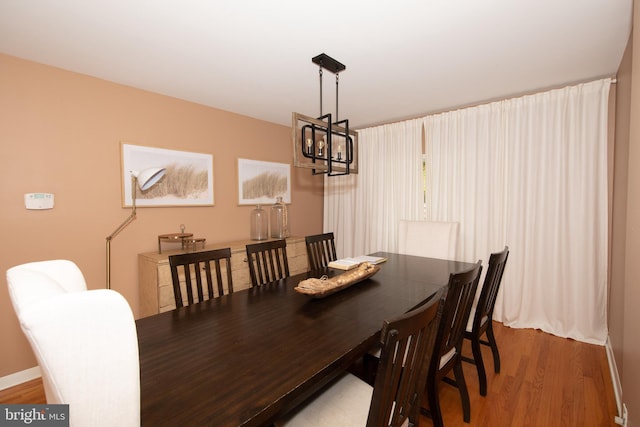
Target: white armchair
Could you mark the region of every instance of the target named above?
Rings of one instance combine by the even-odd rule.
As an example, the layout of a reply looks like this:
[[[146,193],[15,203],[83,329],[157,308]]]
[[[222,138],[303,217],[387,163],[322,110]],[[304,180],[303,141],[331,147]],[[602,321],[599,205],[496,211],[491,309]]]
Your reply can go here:
[[[20,265],[7,270],[7,280],[11,299],[22,329],[30,343],[41,369],[47,402],[69,404],[71,426],[140,426],[140,389],[138,343],[135,322],[129,305],[119,293],[111,290],[87,290],[83,274],[73,262],[62,260],[51,260]]]
[[[443,259],[454,260],[457,258],[457,246],[459,230],[459,222],[441,222],[401,220],[399,224],[398,242],[399,253],[403,254]]]

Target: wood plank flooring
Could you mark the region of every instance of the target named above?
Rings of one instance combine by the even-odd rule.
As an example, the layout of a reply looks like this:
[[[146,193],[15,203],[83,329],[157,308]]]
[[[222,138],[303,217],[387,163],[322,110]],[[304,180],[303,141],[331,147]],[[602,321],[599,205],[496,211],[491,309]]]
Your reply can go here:
[[[0,403],[5,404],[45,404],[46,402],[44,390],[41,378],[35,379],[4,390],[0,390]]]
[[[446,427],[488,426],[493,427],[537,427],[574,426],[578,427],[603,426],[615,426],[616,404],[606,354],[604,347],[557,337],[537,330],[508,328],[494,321],[494,330],[501,358],[501,372],[495,375],[491,351],[487,346],[481,346],[487,374],[488,390],[486,398],[479,395],[477,372],[474,365],[465,362],[463,367],[471,403],[471,424],[464,423],[458,389],[443,382],[440,386],[440,401]],[[423,416],[420,421],[420,426],[431,426],[431,420]],[[470,345],[466,341],[462,353],[471,357]]]
[[[462,419],[460,399],[457,389],[443,382],[440,387],[440,400],[446,427],[503,426],[533,427],[578,426],[615,426],[616,404],[604,347],[582,343],[553,336],[536,330],[508,328],[499,323],[494,323],[496,337],[501,355],[501,374],[494,374],[490,349],[482,348],[488,377],[488,393],[486,397],[479,396],[477,374],[473,365],[464,363],[464,371],[471,402],[471,424],[465,424]],[[40,378],[0,392],[0,403],[46,403]],[[430,418],[421,417],[420,426],[432,426]],[[465,343],[464,353],[470,355],[470,346]]]

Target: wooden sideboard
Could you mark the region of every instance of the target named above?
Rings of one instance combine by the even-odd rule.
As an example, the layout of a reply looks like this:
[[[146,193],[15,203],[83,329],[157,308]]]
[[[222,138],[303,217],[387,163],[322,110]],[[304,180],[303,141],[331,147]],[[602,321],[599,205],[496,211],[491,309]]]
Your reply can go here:
[[[154,252],[142,253],[138,255],[138,266],[140,301],[140,318],[175,309],[175,305],[171,275],[168,259],[168,256],[186,252],[182,250],[167,250],[163,249],[162,253]],[[245,245],[259,242],[245,239],[241,241],[225,242],[209,244],[199,251],[230,247],[232,252],[231,263],[232,277],[234,290],[239,290],[249,288],[251,283]],[[287,241],[287,255],[291,276],[308,270],[308,261],[304,237],[289,237]]]

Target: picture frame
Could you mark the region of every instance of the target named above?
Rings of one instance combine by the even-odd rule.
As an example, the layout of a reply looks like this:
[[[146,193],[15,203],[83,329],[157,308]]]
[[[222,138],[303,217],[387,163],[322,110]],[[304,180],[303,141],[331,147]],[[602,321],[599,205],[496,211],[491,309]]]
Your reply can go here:
[[[275,203],[278,196],[282,197],[284,202],[288,204],[291,203],[291,166],[287,163],[270,162],[238,158],[238,205],[251,205]]]
[[[146,191],[136,188],[136,207],[196,206],[214,206],[213,154],[199,153],[144,146],[127,143],[121,143],[121,160],[122,202],[123,208],[132,206],[132,187],[131,171],[139,172],[152,167],[166,168],[166,173],[156,185]]]

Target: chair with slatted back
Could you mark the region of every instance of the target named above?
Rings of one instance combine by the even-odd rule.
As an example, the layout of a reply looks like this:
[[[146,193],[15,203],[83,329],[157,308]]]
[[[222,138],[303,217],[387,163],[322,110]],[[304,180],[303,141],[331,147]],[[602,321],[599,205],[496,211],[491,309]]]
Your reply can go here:
[[[327,267],[328,263],[337,259],[334,238],[334,232],[308,236],[305,237],[305,239],[309,265],[309,270],[316,270],[322,268]]]
[[[246,245],[247,261],[248,261],[252,287],[258,286],[284,278],[289,277],[290,274],[286,249],[286,239],[278,240]]]
[[[232,252],[229,248],[188,253],[169,256],[169,262],[171,271],[176,308],[184,307],[184,303],[182,291],[182,278],[184,278],[184,287],[187,295],[186,304],[188,305],[224,295],[226,289],[227,293],[233,293],[233,286],[230,261]],[[226,287],[222,271],[226,272]],[[197,294],[197,301],[194,295]]]
[[[435,341],[434,350],[427,375],[426,392],[429,405],[428,410],[422,409],[424,413],[431,416],[434,426],[438,427],[443,426],[443,421],[439,403],[438,386],[441,380],[457,387],[461,397],[464,422],[470,422],[470,402],[462,368],[461,349],[464,333],[482,269],[481,260],[473,268],[456,274],[451,274],[448,282],[442,316]],[[447,375],[453,369],[455,380],[450,379]]]
[[[464,336],[467,339],[471,341],[473,358],[461,357],[464,361],[475,364],[478,373],[480,394],[485,397],[487,393],[487,385],[486,374],[482,357],[480,345],[482,344],[490,347],[493,355],[494,369],[496,373],[500,373],[500,357],[492,326],[492,322],[493,312],[497,294],[499,290],[509,253],[509,249],[506,245],[503,251],[491,254],[486,275],[483,284],[477,304],[471,311]],[[486,333],[487,340],[480,339]]]
[[[382,350],[375,381],[373,387],[351,373],[345,374],[318,395],[314,396],[306,403],[274,424],[278,427],[332,426],[366,426],[370,427],[387,426],[395,427],[406,426],[417,426],[426,377],[426,373],[433,350],[435,334],[442,311],[442,301],[443,289],[434,296],[430,302],[394,319],[383,322],[380,338]]]

